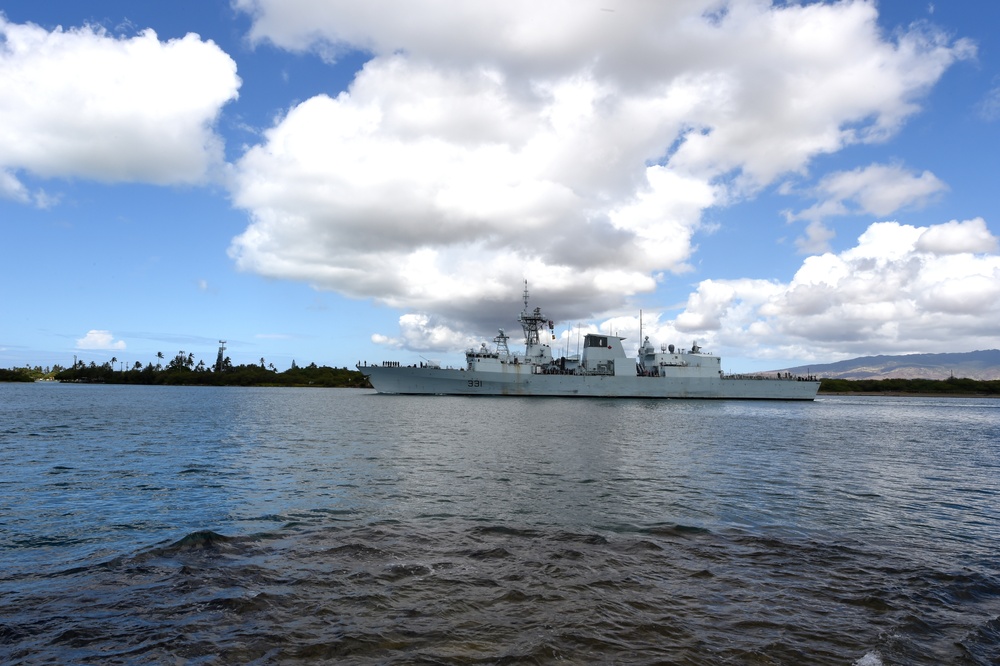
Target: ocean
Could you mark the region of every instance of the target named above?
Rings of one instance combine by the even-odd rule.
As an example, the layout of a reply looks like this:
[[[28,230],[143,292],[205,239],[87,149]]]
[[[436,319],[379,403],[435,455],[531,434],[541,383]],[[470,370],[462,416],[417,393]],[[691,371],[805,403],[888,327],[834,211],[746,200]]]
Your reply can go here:
[[[806,403],[723,401],[405,397],[348,389],[114,386],[39,383],[0,385],[0,662],[7,664],[847,664],[1000,664],[1000,401],[951,398],[825,397]]]

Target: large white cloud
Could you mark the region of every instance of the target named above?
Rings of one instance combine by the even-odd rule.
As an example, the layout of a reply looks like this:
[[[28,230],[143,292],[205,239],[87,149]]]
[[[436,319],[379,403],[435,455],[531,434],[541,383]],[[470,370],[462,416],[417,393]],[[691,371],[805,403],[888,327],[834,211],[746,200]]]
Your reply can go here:
[[[201,182],[223,160],[222,143],[211,127],[224,104],[235,98],[240,84],[234,61],[213,42],[202,40],[195,34],[161,43],[151,29],[129,38],[117,38],[98,27],[47,30],[35,25],[10,23],[0,14],[0,194],[25,202],[31,197],[16,175],[21,170],[43,177],[75,177],[111,182],[126,181],[164,184]]]
[[[373,56],[345,94],[313,98],[291,108],[237,164],[234,203],[250,212],[251,223],[229,250],[240,267],[270,276],[295,279],[357,297],[373,298],[431,319],[407,331],[478,326],[477,313],[487,312],[525,276],[542,287],[545,302],[562,303],[561,319],[577,319],[610,310],[631,294],[651,291],[665,273],[687,271],[705,210],[752,194],[787,173],[804,172],[814,157],[855,143],[885,141],[917,110],[920,97],[956,59],[972,57],[973,47],[925,27],[914,27],[888,39],[879,28],[873,1],[776,5],[763,0],[686,0],[682,2],[550,2],[460,3],[420,0],[408,3],[301,0],[237,0],[236,6],[253,15],[252,37],[294,50],[318,49],[330,59],[351,48],[367,49]],[[868,209],[882,205],[861,189],[849,195]],[[818,247],[830,234],[822,226],[812,229]]]
[[[828,253],[807,258],[789,283],[758,280],[705,280],[698,286],[674,324],[677,331],[729,350],[761,349],[761,353],[775,357],[824,360],[876,353],[903,353],[994,348],[1000,324],[1000,257],[997,253],[997,240],[981,218],[922,227],[886,222],[873,224],[859,238],[856,246],[839,254]]]

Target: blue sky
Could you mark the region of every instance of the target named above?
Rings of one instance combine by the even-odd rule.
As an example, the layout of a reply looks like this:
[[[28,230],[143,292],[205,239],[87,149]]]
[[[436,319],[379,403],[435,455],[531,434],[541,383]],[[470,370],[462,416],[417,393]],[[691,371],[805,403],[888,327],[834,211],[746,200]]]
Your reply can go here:
[[[0,367],[117,359],[129,365],[184,350],[211,364],[222,338],[234,363],[325,364],[433,359],[457,366],[463,349],[491,339],[499,326],[515,332],[524,279],[535,304],[557,321],[558,344],[572,349],[580,329],[612,330],[638,345],[640,309],[644,333],[657,343],[697,344],[722,356],[726,371],[764,370],[861,356],[995,348],[1000,322],[997,180],[1000,170],[1000,5],[969,0],[802,3],[755,0],[693,0],[671,3],[616,0],[482,3],[241,0],[231,2],[61,2],[0,1]]]

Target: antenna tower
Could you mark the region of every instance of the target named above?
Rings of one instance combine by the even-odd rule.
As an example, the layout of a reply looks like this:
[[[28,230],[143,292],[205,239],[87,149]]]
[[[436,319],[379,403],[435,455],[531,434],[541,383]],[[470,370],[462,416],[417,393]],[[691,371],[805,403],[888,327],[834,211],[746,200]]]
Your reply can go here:
[[[224,353],[226,349],[225,345],[227,341],[223,340],[219,340],[220,347],[219,348],[216,365],[215,368],[216,372],[221,372],[223,367],[224,361]]]
[[[547,325],[551,332],[554,340],[554,322],[546,318],[542,313],[539,307],[534,308],[533,312],[528,312],[528,291],[527,280],[525,280],[525,286],[523,295],[524,303],[524,309],[517,319],[524,330],[526,346],[529,350],[533,347],[540,344],[540,338],[539,334]]]

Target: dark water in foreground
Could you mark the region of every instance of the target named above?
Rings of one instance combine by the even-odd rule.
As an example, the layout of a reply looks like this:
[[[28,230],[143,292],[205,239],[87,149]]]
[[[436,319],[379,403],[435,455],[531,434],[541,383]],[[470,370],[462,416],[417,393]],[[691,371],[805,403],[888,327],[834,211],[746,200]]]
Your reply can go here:
[[[859,664],[991,664],[1000,662],[1000,401],[957,399],[827,398],[811,403],[380,397],[365,391],[0,384],[0,663],[60,663],[380,663]]]

